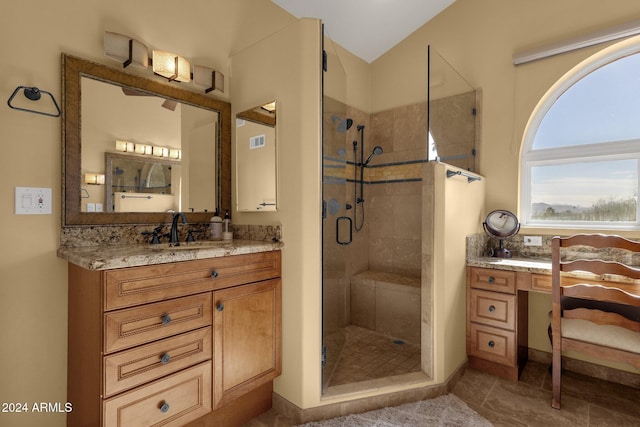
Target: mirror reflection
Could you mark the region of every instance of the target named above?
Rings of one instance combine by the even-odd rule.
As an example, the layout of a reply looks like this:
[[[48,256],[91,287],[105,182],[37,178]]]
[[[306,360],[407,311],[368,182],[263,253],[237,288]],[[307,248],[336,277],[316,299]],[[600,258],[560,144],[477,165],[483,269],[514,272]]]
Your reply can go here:
[[[471,171],[476,171],[476,121],[477,109],[476,92],[473,87],[430,45],[428,51],[429,58],[428,81],[428,136],[429,140],[428,159],[441,161]]]
[[[269,211],[275,211],[277,207],[276,194],[276,102],[274,101],[256,107],[237,114],[236,119],[236,156],[237,178],[237,211],[252,211],[256,212]]]
[[[81,165],[82,173],[102,173],[106,175],[105,186],[87,186],[81,209],[85,212],[92,210],[87,206],[104,204],[106,212],[214,211],[216,207],[216,142],[218,113],[184,104],[129,88],[125,88],[86,77],[81,77],[82,101],[82,129],[81,138],[83,142]],[[115,157],[116,150],[127,152]],[[155,197],[145,196],[145,193],[156,193]]]

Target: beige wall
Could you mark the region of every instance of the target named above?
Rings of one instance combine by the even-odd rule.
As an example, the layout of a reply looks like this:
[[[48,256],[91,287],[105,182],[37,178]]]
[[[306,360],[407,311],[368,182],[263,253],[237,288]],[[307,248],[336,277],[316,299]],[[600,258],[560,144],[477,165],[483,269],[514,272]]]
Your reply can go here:
[[[321,81],[321,26],[318,20],[303,19],[250,47],[233,55],[231,59],[233,70],[232,89],[234,100],[232,115],[272,100],[277,101],[278,115],[277,122],[278,204],[276,212],[247,213],[232,212],[232,222],[239,224],[281,224],[284,246],[282,263],[283,289],[283,373],[275,382],[275,391],[296,405],[303,408],[318,405],[320,392],[321,316],[321,225],[319,219],[321,207],[320,181]],[[268,72],[263,69],[269,63]]]

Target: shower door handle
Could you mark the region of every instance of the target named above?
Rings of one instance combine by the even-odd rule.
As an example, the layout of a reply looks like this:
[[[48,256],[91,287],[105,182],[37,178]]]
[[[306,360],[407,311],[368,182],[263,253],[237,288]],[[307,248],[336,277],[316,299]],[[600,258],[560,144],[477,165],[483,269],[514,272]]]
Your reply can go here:
[[[347,245],[351,243],[352,241],[353,234],[352,227],[352,220],[350,217],[346,216],[342,216],[337,218],[336,223],[336,242],[341,245]],[[342,221],[346,221],[348,222],[349,230],[349,239],[346,241],[341,241],[340,238],[340,222]]]

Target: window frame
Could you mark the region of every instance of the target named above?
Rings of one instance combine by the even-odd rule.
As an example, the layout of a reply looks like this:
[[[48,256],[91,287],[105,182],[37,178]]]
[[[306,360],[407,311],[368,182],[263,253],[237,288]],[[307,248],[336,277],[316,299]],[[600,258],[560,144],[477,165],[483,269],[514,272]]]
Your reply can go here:
[[[578,222],[533,220],[531,209],[531,178],[532,168],[542,166],[567,163],[577,163],[586,161],[627,160],[637,160],[638,176],[636,196],[640,200],[640,137],[632,140],[614,141],[531,150],[538,129],[544,117],[557,100],[570,88],[587,75],[608,64],[624,57],[640,53],[640,37],[634,37],[606,48],[580,63],[558,80],[541,99],[532,114],[525,130],[521,155],[520,192],[521,220],[524,227],[600,230],[640,230],[640,204],[638,204],[635,222],[619,222],[585,221]]]

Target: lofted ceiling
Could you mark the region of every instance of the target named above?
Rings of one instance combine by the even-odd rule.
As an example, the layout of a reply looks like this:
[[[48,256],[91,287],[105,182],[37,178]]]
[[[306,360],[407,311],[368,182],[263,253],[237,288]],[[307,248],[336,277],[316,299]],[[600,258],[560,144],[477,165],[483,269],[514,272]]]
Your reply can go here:
[[[390,49],[454,2],[456,0],[271,0],[297,18],[308,17],[321,19],[325,26],[325,32],[328,37],[355,55],[370,63]]]

